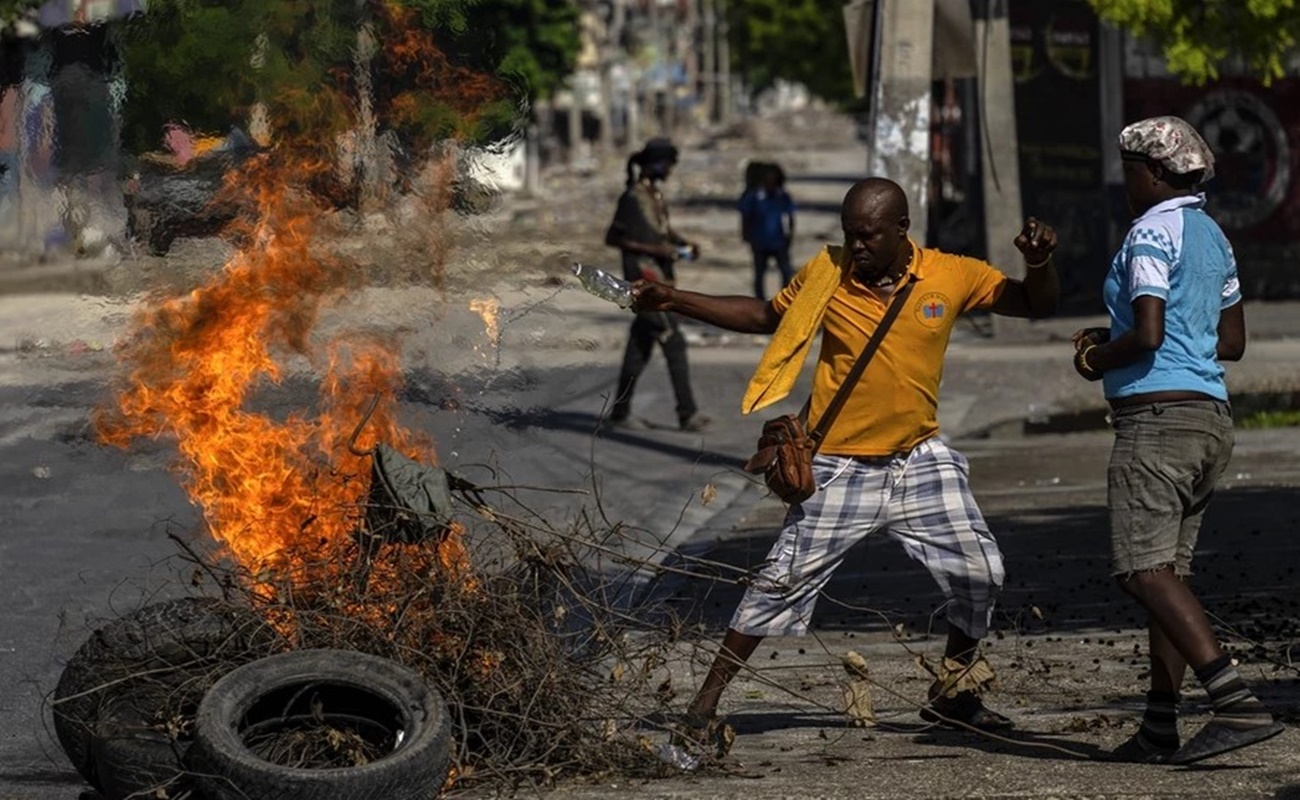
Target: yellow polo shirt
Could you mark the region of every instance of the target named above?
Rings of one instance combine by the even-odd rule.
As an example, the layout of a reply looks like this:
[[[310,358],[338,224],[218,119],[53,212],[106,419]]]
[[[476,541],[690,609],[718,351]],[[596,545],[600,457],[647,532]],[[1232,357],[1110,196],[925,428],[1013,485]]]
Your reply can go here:
[[[982,260],[944,253],[934,249],[918,248],[909,271],[917,277],[910,296],[824,439],[820,452],[831,455],[858,456],[883,456],[907,451],[938,433],[937,406],[945,352],[956,318],[963,313],[992,306],[1007,284],[1006,276]],[[886,303],[849,273],[832,295],[824,315],[822,343],[815,373],[809,423],[811,430],[850,370],[886,311]],[[776,311],[784,315],[801,287],[802,272],[771,301]]]

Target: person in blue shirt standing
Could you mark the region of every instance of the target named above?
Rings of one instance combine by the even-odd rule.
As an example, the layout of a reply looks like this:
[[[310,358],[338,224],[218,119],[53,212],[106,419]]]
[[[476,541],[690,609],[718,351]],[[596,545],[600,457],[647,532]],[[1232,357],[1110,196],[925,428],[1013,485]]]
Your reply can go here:
[[[1195,129],[1183,119],[1166,115],[1130,124],[1119,135],[1127,198],[1134,220],[1104,282],[1104,299],[1111,318],[1110,328],[1085,329],[1075,334],[1074,369],[1088,380],[1101,380],[1111,408],[1115,439],[1108,469],[1108,499],[1112,544],[1112,572],[1122,589],[1147,611],[1151,670],[1147,706],[1138,732],[1113,752],[1118,761],[1189,764],[1268,739],[1284,729],[1250,690],[1220,646],[1200,603],[1187,582],[1200,524],[1217,482],[1227,467],[1235,439],[1222,362],[1240,360],[1245,350],[1245,324],[1235,258],[1225,234],[1204,210],[1206,199],[1199,187],[1213,176],[1214,155]],[[1214,717],[1181,747],[1176,718],[1181,688],[1188,665],[1208,693]]]
[[[781,277],[781,288],[789,283],[793,276],[790,254],[790,249],[795,227],[795,207],[792,199],[785,189],[785,174],[778,164],[769,163],[759,165],[759,179],[756,186],[747,187],[737,204],[741,219],[742,239],[751,246],[754,268],[754,294],[759,299],[766,299],[765,276],[769,262],[774,260]]]

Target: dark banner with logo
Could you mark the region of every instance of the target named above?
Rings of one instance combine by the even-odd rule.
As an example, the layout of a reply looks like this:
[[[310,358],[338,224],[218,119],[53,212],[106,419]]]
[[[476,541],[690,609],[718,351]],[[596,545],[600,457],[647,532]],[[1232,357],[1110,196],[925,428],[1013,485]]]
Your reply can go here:
[[[1185,86],[1171,78],[1130,78],[1125,81],[1125,116],[1129,120],[1166,114],[1183,116],[1202,134],[1216,156],[1216,177],[1207,186],[1207,210],[1226,232],[1236,251],[1244,294],[1251,299],[1295,299],[1300,292],[1300,210],[1300,78],[1287,77],[1265,87],[1250,78],[1225,78],[1203,87]]]
[[[1061,273],[1063,311],[1085,313],[1101,310],[1100,288],[1109,264],[1109,215],[1102,175],[1098,20],[1083,0],[1013,0],[1009,7],[1023,213],[1042,218],[1055,226],[1061,237],[1055,260]]]
[[[1186,87],[1171,79],[1127,79],[1125,89],[1126,118],[1132,120],[1169,113],[1184,117],[1203,135],[1216,157],[1216,177],[1207,187],[1208,209],[1227,233],[1267,241],[1290,241],[1300,238],[1300,183],[1295,177],[1300,155],[1300,79],[1282,79],[1267,88],[1250,79],[1223,79],[1207,87]]]

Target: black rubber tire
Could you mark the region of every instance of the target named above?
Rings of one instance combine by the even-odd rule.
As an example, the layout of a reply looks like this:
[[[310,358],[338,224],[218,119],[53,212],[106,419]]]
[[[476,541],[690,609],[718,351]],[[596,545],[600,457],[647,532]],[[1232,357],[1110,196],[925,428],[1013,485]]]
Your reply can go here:
[[[169,701],[165,698],[136,695],[120,699],[101,712],[91,745],[91,749],[102,796],[108,800],[125,800],[129,798],[157,798],[183,796],[188,786],[188,778],[183,765],[185,752],[189,745],[188,735],[172,735],[153,715],[154,709],[165,706]]]
[[[95,788],[102,789],[92,751],[92,744],[102,711],[121,699],[162,682],[193,691],[195,707],[209,684],[228,669],[283,648],[283,640],[265,620],[250,609],[215,598],[183,597],[144,606],[111,622],[92,633],[65,666],[52,697],[52,717],[57,738],[75,769]],[[132,677],[148,672],[148,678]]]
[[[207,800],[421,800],[437,797],[449,772],[451,739],[449,716],[443,697],[418,673],[391,660],[351,651],[322,649],[297,651],[273,656],[242,666],[223,677],[206,693],[196,717],[193,743],[186,758],[196,792]],[[302,697],[308,687],[328,688],[368,695],[373,705],[366,710],[378,720],[395,711],[403,735],[398,746],[388,754],[358,767],[311,769],[275,765],[250,750],[240,732],[258,701],[287,692]]]

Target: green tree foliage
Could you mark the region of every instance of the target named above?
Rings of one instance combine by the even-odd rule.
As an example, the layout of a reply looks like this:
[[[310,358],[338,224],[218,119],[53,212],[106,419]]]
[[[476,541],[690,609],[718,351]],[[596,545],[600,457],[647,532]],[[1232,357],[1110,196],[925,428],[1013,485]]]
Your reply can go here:
[[[140,150],[155,148],[161,136],[164,122],[185,122],[200,130],[223,131],[246,114],[256,98],[256,87],[251,63],[261,26],[255,3],[190,0],[156,0],[146,15],[122,23],[121,47],[129,91],[124,110],[123,137],[127,149]]]
[[[164,123],[183,120],[198,130],[221,132],[246,120],[254,103],[265,103],[278,136],[323,138],[355,124],[355,57],[359,31],[366,23],[373,28],[378,47],[371,69],[376,111],[384,124],[417,149],[448,135],[479,140],[508,130],[523,100],[547,94],[571,71],[579,46],[575,0],[280,0],[151,0],[148,13],[123,23],[123,55],[129,92],[124,121],[124,144],[136,151],[157,147]]]
[[[1087,0],[1100,18],[1137,36],[1152,39],[1162,48],[1170,70],[1186,82],[1200,84],[1218,77],[1220,65],[1229,57],[1240,57],[1256,75],[1266,82],[1283,76],[1286,55],[1296,46],[1296,35],[1300,28],[1300,0]]]
[[[399,0],[401,5],[417,13],[423,26],[428,30],[449,32],[458,34],[464,31],[469,23],[467,12],[479,0]]]
[[[850,103],[854,97],[842,9],[845,0],[734,0],[727,6],[733,47],[733,66],[741,71],[756,91],[768,87],[778,78],[803,83],[814,94],[831,102]]]
[[[255,102],[265,102],[280,135],[292,135],[306,130],[329,131],[349,117],[348,97],[335,89],[345,85],[362,13],[355,0],[296,0],[292,3],[257,0],[153,0],[147,13],[122,23],[122,53],[129,90],[124,113],[124,144],[135,151],[156,146],[165,123],[182,120],[199,130],[219,132],[245,120]]]
[[[26,11],[39,7],[44,0],[0,0],[0,25],[11,22],[19,17]]]
[[[453,38],[453,47],[457,57],[478,68],[492,73],[509,82],[527,101],[550,96],[573,71],[580,47],[579,10],[575,0],[477,0],[464,11],[466,26]]]

